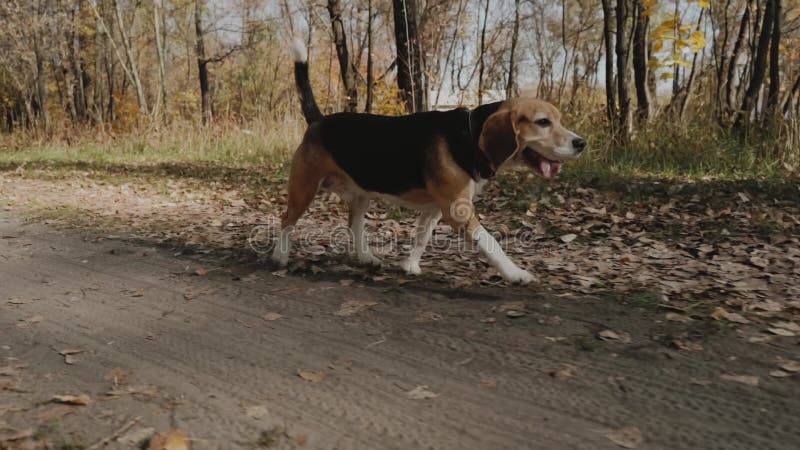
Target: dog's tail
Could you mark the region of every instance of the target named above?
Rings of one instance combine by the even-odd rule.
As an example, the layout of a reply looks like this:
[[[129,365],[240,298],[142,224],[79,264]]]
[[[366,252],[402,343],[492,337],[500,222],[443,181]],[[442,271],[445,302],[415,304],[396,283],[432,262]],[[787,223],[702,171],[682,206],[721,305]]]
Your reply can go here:
[[[324,117],[315,100],[309,78],[308,55],[306,47],[301,40],[295,38],[293,43],[294,59],[294,70],[296,86],[300,96],[302,112],[306,120],[309,125],[318,121]]]

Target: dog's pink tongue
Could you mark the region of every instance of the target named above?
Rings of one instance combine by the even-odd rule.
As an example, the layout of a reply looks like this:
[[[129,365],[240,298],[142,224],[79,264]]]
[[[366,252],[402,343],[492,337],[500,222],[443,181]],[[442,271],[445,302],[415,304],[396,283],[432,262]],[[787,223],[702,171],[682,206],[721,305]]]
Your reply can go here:
[[[555,176],[560,172],[562,163],[561,162],[551,161],[544,159],[540,159],[540,170],[542,174],[545,178],[551,178]]]

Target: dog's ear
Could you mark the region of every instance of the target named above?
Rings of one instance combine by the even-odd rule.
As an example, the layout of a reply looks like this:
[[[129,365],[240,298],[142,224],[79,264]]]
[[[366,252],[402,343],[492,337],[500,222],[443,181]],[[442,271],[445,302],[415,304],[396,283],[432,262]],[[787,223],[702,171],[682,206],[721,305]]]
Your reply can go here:
[[[506,109],[494,113],[487,118],[483,125],[478,144],[481,150],[487,157],[492,164],[494,169],[498,168],[515,153],[519,146],[517,139],[517,131],[514,122],[514,114],[512,109]]]

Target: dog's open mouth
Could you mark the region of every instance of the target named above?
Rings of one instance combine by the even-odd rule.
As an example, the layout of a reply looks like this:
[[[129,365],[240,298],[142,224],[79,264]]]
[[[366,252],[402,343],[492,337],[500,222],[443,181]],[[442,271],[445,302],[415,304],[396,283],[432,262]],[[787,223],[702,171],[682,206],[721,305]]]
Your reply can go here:
[[[525,148],[522,153],[527,164],[540,175],[545,178],[553,178],[560,172],[562,164],[561,162],[550,160],[542,156],[537,152],[529,148]]]

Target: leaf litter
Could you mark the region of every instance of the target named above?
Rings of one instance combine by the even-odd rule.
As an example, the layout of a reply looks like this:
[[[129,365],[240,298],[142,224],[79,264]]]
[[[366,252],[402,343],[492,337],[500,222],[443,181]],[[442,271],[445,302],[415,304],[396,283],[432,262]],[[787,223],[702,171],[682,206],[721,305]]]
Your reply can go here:
[[[771,333],[787,337],[800,331],[773,326],[773,322],[797,322],[800,316],[796,279],[800,274],[800,205],[788,190],[765,189],[740,183],[630,180],[624,192],[582,187],[568,181],[543,184],[525,174],[510,174],[487,186],[484,197],[476,205],[488,230],[499,231],[498,240],[518,263],[542,277],[537,287],[555,294],[591,294],[604,291],[633,292],[649,291],[664,295],[669,306],[680,307],[711,299],[727,311],[719,319],[737,323],[764,323]],[[4,192],[12,202],[25,202],[35,199],[44,207],[69,206],[93,212],[81,220],[110,217],[109,211],[125,211],[104,226],[124,228],[134,225],[142,235],[158,242],[201,243],[228,251],[248,248],[249,231],[269,217],[276,220],[283,207],[283,180],[256,185],[218,180],[211,186],[188,179],[165,178],[166,191],[143,180],[126,180],[140,195],[132,199],[125,189],[83,171],[54,181],[15,175],[15,190]],[[290,272],[335,272],[342,280],[375,277],[373,269],[350,264],[342,243],[332,242],[327,233],[308,233],[319,230],[332,230],[346,222],[347,206],[332,195],[318,197],[295,228],[307,238],[297,249],[296,265],[274,272],[275,276],[288,276]],[[428,250],[424,259],[428,275],[460,287],[481,284],[506,284],[485,263],[470,264],[458,245]],[[391,220],[379,206],[366,219],[368,234],[377,254],[389,263],[405,257],[404,245],[381,245],[387,242],[412,242],[414,215]],[[409,282],[400,271],[384,269],[379,273],[382,282]],[[520,199],[531,198],[524,215],[509,206]],[[451,236],[448,226],[442,225],[434,231],[434,240]],[[520,231],[531,237],[520,243]],[[202,216],[214,218],[206,222],[195,220]]]

